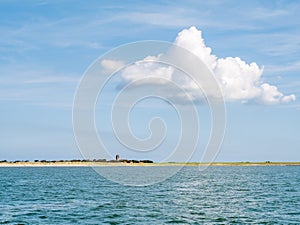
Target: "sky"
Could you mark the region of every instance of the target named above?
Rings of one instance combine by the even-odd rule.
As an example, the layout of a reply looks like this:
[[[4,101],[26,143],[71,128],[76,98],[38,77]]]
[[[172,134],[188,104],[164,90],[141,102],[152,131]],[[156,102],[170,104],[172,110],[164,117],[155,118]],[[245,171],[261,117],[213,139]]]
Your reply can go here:
[[[167,41],[187,49],[200,58],[215,75],[224,96],[226,107],[226,127],[223,142],[215,161],[300,161],[300,78],[300,30],[299,1],[227,1],[223,0],[203,1],[76,1],[49,1],[43,0],[27,1],[1,0],[0,5],[0,145],[0,160],[68,159],[82,158],[82,152],[78,147],[73,133],[72,116],[73,100],[81,79],[89,66],[98,58],[110,50],[131,42],[147,40]],[[118,153],[124,158],[141,159],[145,157],[158,161],[162,160],[172,151],[180,133],[180,125],[177,115],[168,104],[156,99],[148,99],[133,110],[130,119],[135,135],[144,139],[148,136],[147,123],[155,116],[163,117],[168,128],[166,141],[159,148],[145,155],[127,149],[119,143],[113,132],[110,122],[110,106],[120,87],[150,73],[154,77],[162,77],[181,84],[195,99],[199,99],[192,82],[184,79],[182,75],[165,66],[154,66],[147,70],[141,65],[134,64],[119,72],[103,91],[101,98],[106,104],[97,104],[96,119],[97,128],[112,156]],[[203,151],[210,136],[211,117],[207,107],[197,103],[199,113],[200,133],[199,143],[191,161],[200,161]],[[106,62],[107,67],[121,62]],[[163,88],[165,84],[159,84],[159,88]],[[152,57],[160,58],[159,54]]]

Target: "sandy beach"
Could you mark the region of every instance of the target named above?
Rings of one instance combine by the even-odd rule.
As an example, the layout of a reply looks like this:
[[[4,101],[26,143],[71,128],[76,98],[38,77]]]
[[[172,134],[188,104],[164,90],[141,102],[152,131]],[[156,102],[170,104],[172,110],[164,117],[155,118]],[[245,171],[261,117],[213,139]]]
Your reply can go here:
[[[216,162],[210,163],[190,162],[186,163],[178,162],[166,162],[144,163],[136,163],[116,162],[0,162],[0,167],[79,167],[102,166],[106,167],[111,166],[300,166],[300,162]]]

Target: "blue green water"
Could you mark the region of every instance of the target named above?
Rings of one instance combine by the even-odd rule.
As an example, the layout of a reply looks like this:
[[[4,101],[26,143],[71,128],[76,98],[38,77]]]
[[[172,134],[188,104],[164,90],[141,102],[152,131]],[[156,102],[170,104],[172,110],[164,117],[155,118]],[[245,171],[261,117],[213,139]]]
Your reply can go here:
[[[269,167],[210,167],[204,172],[199,172],[198,167],[185,167],[179,173],[163,182],[154,185],[142,187],[123,186],[112,182],[103,178],[90,168],[0,168],[0,224],[203,224],[295,224],[300,223],[300,167],[292,166],[271,166]],[[152,173],[151,166],[148,173]]]

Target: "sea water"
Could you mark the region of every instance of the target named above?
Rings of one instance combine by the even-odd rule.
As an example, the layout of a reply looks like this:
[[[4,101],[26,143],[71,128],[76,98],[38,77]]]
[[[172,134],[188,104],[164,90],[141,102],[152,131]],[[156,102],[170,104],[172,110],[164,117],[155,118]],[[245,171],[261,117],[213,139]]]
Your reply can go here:
[[[126,186],[115,183],[100,176],[90,167],[38,167],[0,168],[0,224],[176,224],[295,224],[300,223],[300,166],[279,166],[227,167],[210,167],[202,173],[198,167],[185,167],[172,177],[162,182],[148,186]],[[150,174],[152,171],[151,167],[146,167]],[[111,170],[118,169],[111,166]],[[135,167],[138,171],[141,167]]]

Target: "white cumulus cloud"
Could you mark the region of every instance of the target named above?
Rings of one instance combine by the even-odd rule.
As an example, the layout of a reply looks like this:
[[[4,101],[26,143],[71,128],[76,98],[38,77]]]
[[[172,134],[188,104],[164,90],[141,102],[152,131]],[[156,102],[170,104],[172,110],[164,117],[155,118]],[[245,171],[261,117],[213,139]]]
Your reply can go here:
[[[262,81],[263,68],[259,67],[255,62],[249,64],[238,57],[234,57],[218,58],[216,55],[212,54],[212,49],[206,46],[205,42],[202,36],[202,32],[193,26],[188,29],[185,29],[178,34],[175,40],[174,44],[184,48],[188,50],[201,59],[214,74],[222,92],[225,100],[229,101],[254,102],[265,104],[270,104],[287,103],[296,100],[296,95],[285,95],[278,90],[276,86],[271,85]],[[187,79],[184,73],[178,73],[173,67],[150,62],[146,62],[144,63],[137,63],[126,68],[121,75],[124,81],[128,82],[137,80],[146,77],[153,77],[162,78],[179,84],[192,95],[194,99],[203,97],[202,95],[196,94],[198,87],[191,79]],[[107,68],[115,64],[114,62],[105,62]],[[152,59],[158,59],[162,56],[148,56]],[[164,85],[164,82],[159,82],[158,84]]]

